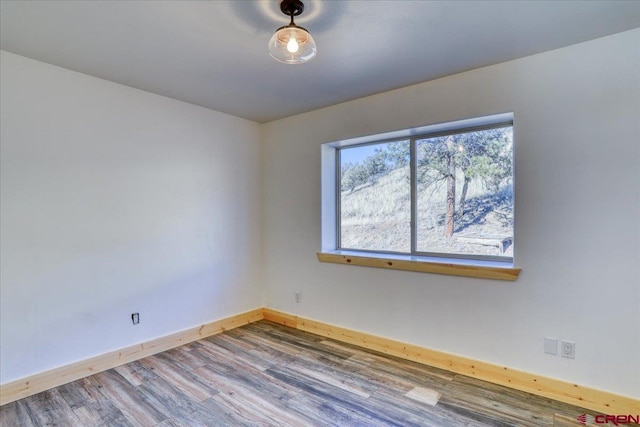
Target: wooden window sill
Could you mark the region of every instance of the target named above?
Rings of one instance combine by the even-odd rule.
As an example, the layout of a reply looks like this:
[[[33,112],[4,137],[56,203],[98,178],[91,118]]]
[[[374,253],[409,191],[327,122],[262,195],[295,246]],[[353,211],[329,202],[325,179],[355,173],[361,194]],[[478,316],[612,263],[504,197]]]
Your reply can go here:
[[[471,265],[467,263],[458,263],[434,262],[417,257],[407,256],[378,255],[366,256],[359,254],[346,253],[342,251],[335,251],[331,252],[317,252],[318,261],[323,262],[371,267],[450,275],[491,279],[514,281],[517,279],[521,269],[518,268],[489,265]]]

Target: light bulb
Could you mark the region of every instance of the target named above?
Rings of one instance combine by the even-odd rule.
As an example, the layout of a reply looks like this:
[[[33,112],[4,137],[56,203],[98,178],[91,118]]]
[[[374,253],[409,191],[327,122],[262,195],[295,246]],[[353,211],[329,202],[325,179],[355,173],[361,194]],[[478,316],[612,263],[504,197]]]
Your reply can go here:
[[[291,53],[295,53],[298,51],[299,47],[299,46],[294,35],[292,35],[289,40],[287,44],[287,50]]]
[[[316,56],[317,50],[315,42],[306,29],[292,25],[279,28],[270,39],[268,47],[270,55],[278,61],[289,64],[298,64],[306,62]]]

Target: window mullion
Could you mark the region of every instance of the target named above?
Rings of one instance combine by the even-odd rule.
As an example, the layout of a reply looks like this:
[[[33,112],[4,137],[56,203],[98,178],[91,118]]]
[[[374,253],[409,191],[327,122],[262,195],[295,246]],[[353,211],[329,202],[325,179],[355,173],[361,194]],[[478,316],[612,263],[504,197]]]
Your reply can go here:
[[[335,162],[335,193],[336,227],[336,237],[335,235],[336,247],[338,249],[342,247],[341,238],[342,233],[341,228],[342,227],[341,220],[341,194],[342,190],[341,181],[341,149],[336,150]]]
[[[416,141],[415,138],[411,138],[410,141],[410,193],[411,217],[411,222],[410,226],[411,230],[411,254],[415,254],[417,250],[417,180],[416,176],[417,170]]]

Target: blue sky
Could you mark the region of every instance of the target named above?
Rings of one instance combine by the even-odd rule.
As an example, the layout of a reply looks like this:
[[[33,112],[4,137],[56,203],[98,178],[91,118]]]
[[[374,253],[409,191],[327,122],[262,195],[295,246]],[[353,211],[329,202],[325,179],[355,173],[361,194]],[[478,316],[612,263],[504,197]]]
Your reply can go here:
[[[358,163],[362,161],[366,158],[374,154],[376,148],[380,148],[385,145],[383,143],[381,144],[368,145],[353,147],[355,148],[345,148],[341,150],[341,164],[344,164],[348,162],[354,163]]]

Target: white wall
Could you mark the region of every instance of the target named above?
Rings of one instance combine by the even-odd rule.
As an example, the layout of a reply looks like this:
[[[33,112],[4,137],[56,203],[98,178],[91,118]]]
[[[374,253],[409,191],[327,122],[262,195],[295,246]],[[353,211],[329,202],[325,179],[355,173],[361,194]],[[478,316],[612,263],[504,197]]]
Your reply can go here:
[[[264,125],[263,151],[263,272],[268,306],[321,321],[638,398],[640,390],[640,29],[554,51],[476,70],[303,114]],[[315,255],[320,246],[320,143],[416,126],[500,113],[515,113],[516,221],[515,264],[524,270],[514,283],[319,263]],[[546,335],[576,342],[576,360],[543,354],[543,339]],[[302,303],[295,304],[294,291],[303,291]]]
[[[259,267],[260,249],[260,128],[258,124],[3,52],[1,58],[1,321],[1,383],[263,306]],[[139,311],[142,323],[133,327],[129,316]]]

